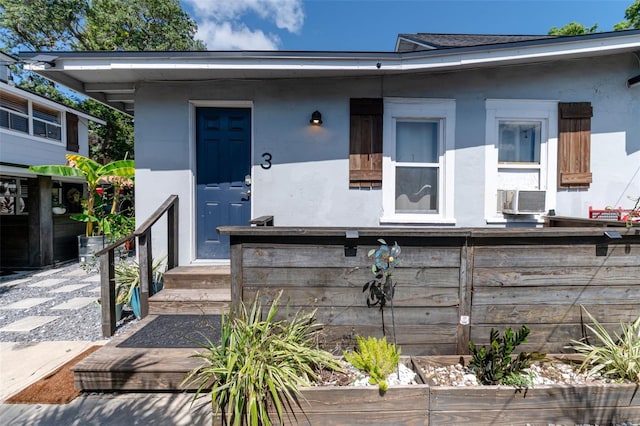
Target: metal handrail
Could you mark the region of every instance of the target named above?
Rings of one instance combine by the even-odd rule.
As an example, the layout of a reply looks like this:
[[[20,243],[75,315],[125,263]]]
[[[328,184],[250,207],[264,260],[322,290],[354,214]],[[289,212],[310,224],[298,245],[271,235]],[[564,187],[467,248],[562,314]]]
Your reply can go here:
[[[110,244],[94,254],[100,259],[101,300],[102,320],[102,332],[105,337],[111,337],[115,332],[116,325],[115,302],[116,297],[115,290],[115,249],[132,238],[136,238],[138,259],[140,267],[140,306],[142,319],[148,315],[148,306],[149,290],[153,276],[152,271],[152,227],[166,212],[167,216],[167,269],[171,269],[178,265],[178,214],[179,200],[178,195],[173,194],[153,213],[133,233],[121,238]]]

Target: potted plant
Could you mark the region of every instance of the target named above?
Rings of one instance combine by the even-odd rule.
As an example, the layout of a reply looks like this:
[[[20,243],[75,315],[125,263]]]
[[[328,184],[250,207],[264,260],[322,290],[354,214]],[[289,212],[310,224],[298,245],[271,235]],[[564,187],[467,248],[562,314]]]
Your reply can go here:
[[[123,295],[122,300],[125,303],[131,308],[138,319],[141,319],[140,302],[140,267],[138,261],[122,259],[115,266],[115,281],[118,295]],[[151,295],[155,294],[162,289],[164,270],[166,266],[164,263],[164,258],[156,259],[152,262],[152,282]],[[116,299],[117,304],[119,299]]]
[[[133,180],[135,173],[134,161],[125,159],[102,165],[91,159],[77,154],[66,154],[67,165],[54,165],[32,166],[28,169],[36,174],[69,177],[82,177],[87,185],[87,199],[82,201],[84,211],[80,214],[70,215],[71,219],[87,223],[85,235],[78,236],[80,262],[86,262],[88,256],[103,247],[106,239],[112,237],[112,225],[120,216],[116,209],[118,195],[122,186],[133,185]],[[111,184],[114,188],[114,197],[111,209],[105,209],[102,197],[98,191],[101,184]]]
[[[65,213],[66,213],[66,207],[62,204],[58,203],[54,203],[52,206],[52,210],[53,214],[57,215],[61,215]]]

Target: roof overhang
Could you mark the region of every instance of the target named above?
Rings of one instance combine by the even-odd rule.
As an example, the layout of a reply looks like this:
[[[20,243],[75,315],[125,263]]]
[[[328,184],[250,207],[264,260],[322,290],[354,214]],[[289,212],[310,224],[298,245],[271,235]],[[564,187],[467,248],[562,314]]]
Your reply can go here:
[[[623,31],[488,45],[402,53],[388,52],[351,52],[219,51],[159,52],[155,51],[77,52],[46,52],[47,60],[41,60],[43,52],[20,52],[20,59],[26,63],[26,68],[51,80],[120,110],[133,114],[136,86],[143,82],[184,82],[235,79],[289,79],[331,77],[351,77],[411,73],[426,73],[544,62],[617,54],[640,51],[640,30]]]
[[[36,102],[54,109],[72,113],[82,118],[96,123],[102,125],[106,125],[106,121],[77,109],[67,106],[59,102],[54,101],[38,94],[0,81],[0,88],[7,92]]]
[[[0,162],[0,175],[7,176],[17,177],[32,178],[39,176],[38,174],[33,172],[29,170],[28,165],[6,163],[4,162]],[[52,176],[53,181],[76,183],[84,183],[85,179],[80,176]]]
[[[0,51],[0,64],[3,65],[10,65],[15,63],[18,62],[18,59],[4,52]]]

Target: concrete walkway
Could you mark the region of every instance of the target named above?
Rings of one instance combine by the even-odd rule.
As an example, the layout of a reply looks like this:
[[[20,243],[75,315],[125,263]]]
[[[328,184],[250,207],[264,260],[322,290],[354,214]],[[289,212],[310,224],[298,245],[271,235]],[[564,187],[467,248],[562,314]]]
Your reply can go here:
[[[88,425],[113,426],[132,425],[152,425],[156,426],[173,425],[212,425],[212,420],[209,400],[203,398],[191,406],[191,394],[149,394],[129,393],[127,394],[90,394],[79,397],[68,404],[62,405],[43,405],[5,404],[0,405],[0,421],[5,425],[48,425],[55,426]]]
[[[0,342],[0,400],[2,401],[44,377],[93,345],[105,343],[102,342],[67,341],[54,341],[50,342],[41,342],[32,344],[12,342]]]
[[[76,310],[80,312],[99,297],[99,281],[96,273],[89,276],[75,262],[59,268],[19,273],[12,277],[1,277],[0,286],[0,319],[3,312],[11,312],[10,322],[5,321],[0,331],[5,336],[18,336],[17,341],[0,341],[0,401],[4,401],[9,397],[49,374],[93,345],[105,344],[107,340],[46,341],[47,327],[74,327],[65,319]],[[147,393],[105,394],[82,394],[69,404],[59,405],[33,404],[0,404],[0,425],[122,425],[126,424],[149,425],[190,425],[211,424],[210,401],[204,398],[191,407],[191,394],[151,394]],[[8,287],[17,290],[20,286],[43,289],[49,292],[37,297],[12,298],[7,295]],[[67,302],[59,303],[47,296],[64,293]],[[30,341],[30,336],[37,336],[39,341]],[[92,300],[87,294],[94,295]]]

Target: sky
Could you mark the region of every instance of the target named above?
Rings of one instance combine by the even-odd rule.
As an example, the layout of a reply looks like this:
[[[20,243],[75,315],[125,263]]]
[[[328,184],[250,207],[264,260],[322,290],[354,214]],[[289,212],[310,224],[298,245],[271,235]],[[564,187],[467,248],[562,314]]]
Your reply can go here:
[[[577,22],[589,27],[598,24],[598,31],[612,31],[615,24],[624,20],[625,11],[635,0],[180,0],[183,7],[198,24],[197,38],[206,42],[208,50],[268,50],[303,51],[393,51],[399,33],[516,34],[547,34],[552,27],[561,27],[571,22]]]

